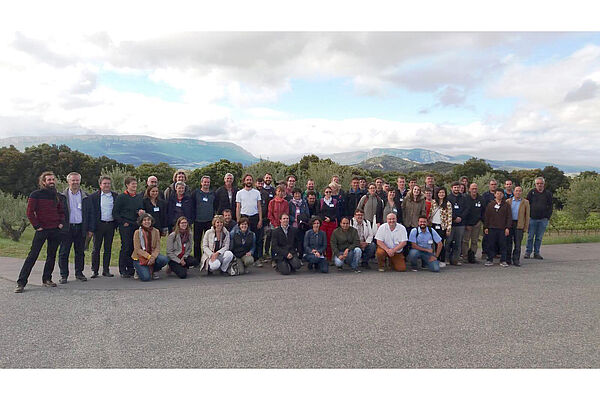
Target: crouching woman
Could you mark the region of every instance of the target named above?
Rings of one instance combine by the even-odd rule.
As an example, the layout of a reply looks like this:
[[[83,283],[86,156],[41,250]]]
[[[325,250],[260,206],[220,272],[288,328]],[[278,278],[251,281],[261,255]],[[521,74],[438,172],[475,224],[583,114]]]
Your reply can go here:
[[[157,272],[165,266],[168,262],[168,257],[159,254],[160,248],[160,234],[159,230],[153,227],[154,219],[149,213],[143,213],[138,219],[138,224],[140,228],[134,232],[133,241],[134,249],[131,256],[133,260],[133,265],[141,281],[149,281],[152,279],[158,279]]]
[[[174,230],[167,238],[167,256],[169,259],[168,265],[171,271],[175,273],[180,279],[185,279],[187,276],[187,269],[199,265],[199,261],[190,255],[193,249],[193,235],[186,217],[179,217],[176,222]]]
[[[221,275],[227,275],[227,270],[233,258],[233,253],[229,250],[230,244],[230,236],[228,231],[224,227],[224,219],[222,215],[217,215],[213,217],[212,226],[204,235],[202,242],[202,250],[201,269],[207,269],[207,275],[216,270],[220,270]]]

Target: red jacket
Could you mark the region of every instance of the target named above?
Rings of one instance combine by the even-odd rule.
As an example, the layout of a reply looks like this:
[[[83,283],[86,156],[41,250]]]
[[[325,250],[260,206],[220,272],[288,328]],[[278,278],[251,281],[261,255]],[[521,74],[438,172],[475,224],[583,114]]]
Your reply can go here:
[[[268,209],[268,218],[272,226],[276,228],[280,226],[280,218],[282,214],[289,214],[289,206],[288,202],[284,199],[280,200],[277,196],[269,202]]]
[[[40,189],[31,193],[28,200],[27,211],[27,216],[34,229],[42,228],[45,229],[53,229],[58,228],[58,224],[65,224],[65,215],[63,207],[56,192],[46,189]]]

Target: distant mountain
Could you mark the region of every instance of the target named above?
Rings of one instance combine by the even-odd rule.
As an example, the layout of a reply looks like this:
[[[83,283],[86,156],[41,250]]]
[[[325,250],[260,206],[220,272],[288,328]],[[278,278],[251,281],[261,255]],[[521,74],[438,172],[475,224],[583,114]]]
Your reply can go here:
[[[438,161],[443,161],[450,162],[454,160],[454,157],[433,151],[418,148],[414,149],[377,148],[370,150],[329,154],[329,158],[338,163],[345,165],[350,165],[359,163],[363,161],[374,157],[391,156],[419,163],[430,163]]]
[[[148,136],[132,135],[117,136],[113,135],[81,135],[79,136],[12,137],[0,140],[0,147],[13,145],[21,151],[28,147],[44,143],[60,145],[64,144],[73,149],[95,157],[103,155],[121,162],[136,165],[146,162],[166,162],[173,166],[184,168],[197,168],[224,159],[248,165],[260,160],[239,146],[229,142],[209,142],[192,139],[160,139]]]
[[[443,161],[438,161],[431,163],[420,163],[393,156],[385,155],[382,156],[370,158],[362,162],[354,165],[357,167],[369,170],[390,171],[397,171],[406,173],[422,171],[435,171],[441,173],[446,173],[451,171],[456,164],[454,163]]]

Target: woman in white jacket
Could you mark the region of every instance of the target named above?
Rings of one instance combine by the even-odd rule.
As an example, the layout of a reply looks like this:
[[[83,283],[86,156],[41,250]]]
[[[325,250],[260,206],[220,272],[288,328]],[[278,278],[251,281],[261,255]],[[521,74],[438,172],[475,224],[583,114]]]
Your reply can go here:
[[[213,217],[211,229],[206,232],[202,241],[202,250],[201,269],[207,269],[207,275],[214,271],[220,270],[221,275],[227,275],[227,270],[233,258],[233,253],[229,250],[230,244],[230,238],[229,233],[224,226],[224,219],[222,215],[217,215]]]

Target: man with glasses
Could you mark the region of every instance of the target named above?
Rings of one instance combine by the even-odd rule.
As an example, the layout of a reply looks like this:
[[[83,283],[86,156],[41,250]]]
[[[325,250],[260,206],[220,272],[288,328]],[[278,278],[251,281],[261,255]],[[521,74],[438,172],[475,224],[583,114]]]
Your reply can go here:
[[[552,193],[545,189],[545,180],[542,176],[535,179],[535,188],[531,190],[527,196],[530,206],[531,215],[527,243],[524,258],[529,259],[533,249],[534,254],[533,258],[542,260],[543,258],[540,253],[542,239],[553,211],[552,206]]]

